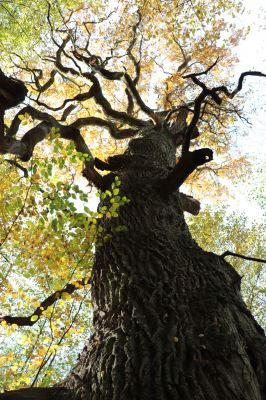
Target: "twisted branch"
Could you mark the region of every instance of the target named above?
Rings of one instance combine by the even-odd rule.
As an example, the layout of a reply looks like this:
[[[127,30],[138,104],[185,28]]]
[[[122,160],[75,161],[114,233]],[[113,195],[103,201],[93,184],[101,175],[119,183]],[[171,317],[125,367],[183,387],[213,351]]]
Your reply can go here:
[[[159,119],[155,112],[145,104],[140,95],[132,78],[126,73],[118,71],[110,71],[101,66],[98,62],[98,58],[95,56],[90,57],[86,57],[74,50],[73,55],[79,60],[85,62],[89,66],[90,66],[93,72],[98,73],[106,79],[109,80],[124,80],[127,86],[129,92],[135,100],[140,109],[156,122],[154,123],[159,123]],[[93,80],[88,75],[87,77],[93,82]],[[95,78],[94,74],[91,76]],[[85,74],[82,75],[85,76]]]
[[[196,99],[194,107],[194,114],[192,120],[187,128],[185,136],[182,147],[182,154],[183,154],[189,151],[191,137],[194,130],[201,115],[201,108],[202,104],[206,97],[210,96],[216,104],[220,105],[223,100],[217,93],[222,93],[231,99],[242,89],[243,83],[244,78],[249,75],[256,76],[266,77],[266,74],[259,72],[255,71],[251,71],[245,72],[241,74],[236,89],[230,92],[226,86],[221,86],[214,88],[210,89],[202,82],[197,78],[198,76],[205,75],[217,64],[219,58],[209,67],[205,71],[198,73],[194,73],[187,75],[183,76],[184,79],[191,78],[193,82],[202,88],[202,91]]]
[[[80,118],[70,125],[70,127],[76,128],[78,129],[82,127],[91,125],[103,127],[108,129],[112,137],[117,140],[129,138],[135,136],[139,131],[139,129],[127,128],[129,129],[118,129],[115,124],[110,121],[106,120],[96,117],[87,117],[85,118]]]

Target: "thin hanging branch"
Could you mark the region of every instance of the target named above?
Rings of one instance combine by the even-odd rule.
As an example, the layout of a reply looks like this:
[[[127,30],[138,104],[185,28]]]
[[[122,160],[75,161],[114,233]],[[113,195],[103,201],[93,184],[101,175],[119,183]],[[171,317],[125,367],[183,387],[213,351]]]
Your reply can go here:
[[[236,253],[230,251],[226,251],[219,256],[222,258],[224,258],[228,256],[232,256],[237,257],[248,260],[257,262],[266,263],[266,259],[262,259],[248,256],[246,256]]]

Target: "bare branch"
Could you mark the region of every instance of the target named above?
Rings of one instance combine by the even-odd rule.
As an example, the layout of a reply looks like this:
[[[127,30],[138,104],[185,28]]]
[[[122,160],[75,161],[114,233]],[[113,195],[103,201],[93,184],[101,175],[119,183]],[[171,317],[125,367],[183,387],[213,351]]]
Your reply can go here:
[[[40,83],[40,79],[42,78],[42,70],[41,72],[41,76],[36,75],[36,71],[35,73],[34,70],[29,69],[30,73],[31,71],[34,77],[34,81],[37,89],[39,93],[39,95],[49,89],[53,84],[55,80],[55,77],[58,72],[57,70],[52,70],[50,74],[50,76],[47,81],[43,84]]]
[[[104,96],[99,82],[97,78],[91,73],[87,73],[89,72],[83,74],[83,76],[89,79],[93,84],[93,85],[91,89],[93,92],[96,103],[100,105],[107,116],[112,117],[123,122],[128,124],[132,126],[140,127],[144,127],[151,126],[151,122],[149,121],[145,121],[134,117],[124,112],[120,112],[116,110],[113,109],[108,101]]]
[[[204,89],[196,99],[195,101],[194,112],[192,119],[190,123],[186,129],[186,132],[184,136],[184,139],[182,147],[182,153],[183,155],[187,152],[189,151],[190,143],[193,131],[195,131],[198,120],[199,120],[201,107],[203,101],[208,94]]]
[[[61,122],[66,121],[67,118],[71,113],[77,106],[73,104],[72,104],[68,106],[64,111],[61,118]]]
[[[88,100],[95,96],[92,90],[88,90],[90,91],[84,93],[80,93],[72,98],[65,99],[63,103],[59,106],[55,107],[52,107],[47,104],[42,102],[37,99],[38,100],[31,99],[34,101],[39,105],[44,107],[52,111],[59,111],[63,109],[69,102],[79,101],[80,102]]]
[[[213,91],[218,92],[222,92],[228,97],[232,99],[238,92],[242,90],[244,78],[247,76],[253,76],[266,77],[266,74],[256,71],[248,71],[243,73],[240,76],[237,87],[231,92],[225,87],[227,86],[222,86],[214,88]]]
[[[136,101],[141,110],[152,118],[156,123],[160,122],[156,113],[145,104],[136,88],[135,83],[127,73],[116,71],[110,71],[99,65],[98,57],[94,56],[86,57],[80,54],[76,51],[72,52],[76,58],[84,62],[91,67],[92,71],[98,73],[108,80],[119,80],[123,79],[125,82],[130,93]],[[85,76],[85,75],[93,82],[93,77],[95,81],[95,77],[92,73],[90,78],[87,73],[82,75]],[[97,82],[97,86],[99,86],[99,82]]]
[[[266,263],[266,259],[254,258],[255,257],[246,256],[236,253],[230,251],[226,251],[219,256],[222,258],[224,258],[228,256],[232,256],[237,257],[248,260],[257,262]]]
[[[128,89],[127,87],[125,90],[125,92],[128,100],[127,113],[130,115],[132,115],[134,110],[134,101],[132,96],[129,90]]]
[[[71,67],[67,67],[62,64],[62,54],[66,55],[65,48],[67,44],[71,39],[70,35],[67,35],[65,39],[63,39],[61,45],[54,41],[58,48],[58,51],[57,49],[55,60],[52,60],[57,68],[62,72],[66,74],[70,73],[75,76],[79,76],[81,73],[81,71],[79,70],[75,70],[75,69]]]
[[[20,127],[21,121],[20,117],[26,114],[32,115],[31,116],[35,119],[37,119],[41,121],[45,121],[51,123],[51,124],[56,126],[59,124],[56,120],[55,118],[48,114],[35,109],[31,106],[26,106],[19,111],[13,119],[11,124],[7,131],[6,135],[10,137],[15,136],[18,131],[19,127]]]
[[[185,51],[183,47],[181,45],[177,39],[174,34],[172,35],[175,42],[178,46],[181,52],[183,57],[183,61],[179,66],[177,70],[179,72],[185,69],[188,65],[188,64],[191,60],[191,56],[187,56]]]
[[[65,48],[70,39],[68,34],[64,40],[63,38],[61,45],[54,41],[58,48],[55,60],[52,60],[58,69],[65,74],[71,74],[75,76],[82,76],[90,80],[93,84],[90,90],[87,94],[89,97],[94,97],[96,103],[100,105],[105,113],[110,117],[120,120],[133,126],[142,127],[149,126],[150,122],[145,121],[135,118],[127,113],[114,110],[106,98],[104,96],[99,81],[93,73],[82,73],[80,69],[78,70],[71,67],[64,66],[62,63],[62,54],[66,55]],[[87,57],[80,54],[75,50],[73,53],[76,59],[83,61],[92,68],[93,72],[98,71],[108,79],[115,80],[120,79],[126,74],[119,72],[111,72],[106,70],[103,67],[97,66],[99,58],[95,56]],[[75,96],[75,100],[82,100],[82,94]],[[142,102],[142,101],[135,88],[135,93],[138,98],[138,101]],[[61,110],[69,100],[71,99],[68,99],[60,107]],[[132,81],[131,89],[134,91],[134,84]],[[67,57],[69,58],[73,61],[72,57]],[[129,76],[129,83],[131,78]]]
[[[94,74],[89,72],[81,73],[71,67],[67,67],[62,64],[61,57],[62,52],[69,40],[69,36],[65,39],[64,39],[57,52],[55,63],[56,67],[62,72],[67,74],[69,73],[75,76],[82,76],[90,80],[93,84],[90,90],[87,94],[95,99],[96,103],[100,105],[107,116],[112,117],[123,122],[133,126],[140,127],[145,127],[150,125],[150,122],[145,121],[135,118],[127,113],[118,111],[113,109],[108,101],[103,94],[101,86],[98,80]],[[111,80],[116,79],[120,79],[124,73],[110,72],[102,68],[101,71],[106,71],[108,75],[111,74]],[[95,56],[88,58],[77,53],[77,51],[72,52],[78,60],[85,60],[90,59],[95,61]]]
[[[106,120],[96,117],[88,117],[86,118],[80,118],[70,125],[70,127],[76,128],[80,128],[84,126],[88,126],[91,125],[103,127],[108,129],[111,135],[114,139],[124,139],[132,137],[136,135],[139,131],[139,129],[127,128],[129,129],[118,129],[115,124],[110,121]]]
[[[130,59],[133,63],[135,68],[136,75],[134,79],[133,80],[134,85],[137,85],[140,77],[140,59],[138,62],[132,52],[137,40],[137,31],[139,27],[141,22],[142,16],[139,10],[137,11],[138,17],[136,24],[135,24],[132,29],[133,31],[133,36],[131,41],[129,44],[127,51],[127,53]],[[141,52],[141,47],[140,50]]]
[[[214,68],[215,65],[217,65],[219,58],[219,56],[218,56],[215,62],[209,67],[205,70],[199,73],[193,73],[183,76],[184,79],[189,78],[193,78],[197,76],[207,75],[207,74],[210,70]]]
[[[135,46],[137,39],[137,29],[138,29],[141,22],[141,14],[139,10],[138,11],[138,19],[136,23],[132,28],[133,32],[133,36],[131,41],[130,42],[127,50],[127,54],[129,58],[132,62],[134,66],[135,70],[135,77],[133,80],[134,85],[137,85],[140,78],[140,58],[138,62],[132,52],[134,46]],[[128,99],[128,103],[127,112],[128,114],[132,115],[134,110],[134,102],[133,97],[129,89],[127,87],[125,90]],[[141,44],[140,46],[140,52],[141,50]]]
[[[114,10],[110,11],[110,13],[106,16],[99,19],[97,20],[99,21],[88,21],[84,22],[84,25],[91,24],[99,24],[108,20],[113,13],[116,13],[117,9],[117,6]]]
[[[30,68],[28,62],[23,59],[19,54],[15,53],[10,53],[20,59],[20,61],[26,66],[18,65],[12,58],[12,62],[18,69],[26,71],[30,73],[34,80],[30,83],[35,83],[36,88],[39,93],[39,95],[48,89],[54,83],[55,77],[58,72],[57,70],[52,70],[49,77],[47,81],[43,84],[40,83],[40,80],[43,79],[43,73],[42,69],[38,68]]]
[[[224,93],[228,97],[232,99],[242,88],[244,78],[249,75],[256,76],[266,77],[266,74],[259,72],[255,71],[251,71],[245,72],[241,74],[236,89],[231,92],[228,90],[226,86],[221,86],[210,89],[208,89],[206,85],[197,78],[196,76],[205,75],[218,63],[218,57],[217,60],[208,68],[204,71],[199,73],[193,73],[182,77],[185,78],[191,78],[193,82],[202,88],[202,91],[195,101],[194,114],[190,124],[187,129],[184,140],[182,148],[182,153],[189,151],[190,141],[192,133],[195,128],[198,121],[200,117],[201,106],[205,98],[208,96],[212,97],[212,98],[216,104],[221,105],[223,99],[216,93]]]
[[[27,161],[31,158],[33,150],[36,144],[44,139],[49,133],[51,129],[51,125],[46,122],[42,122],[32,129],[27,132],[22,139],[23,140],[18,140],[12,137],[8,136],[0,136],[0,154],[13,154],[18,156],[23,161]]]
[[[47,137],[53,126],[57,128],[62,139],[73,140],[77,151],[89,155],[89,159],[86,162],[86,168],[93,168],[93,157],[84,139],[77,128],[74,126],[65,126],[59,123],[55,118],[48,114],[35,109],[31,106],[27,106],[18,113],[14,119],[8,132],[9,136],[1,137],[0,146],[0,152],[3,154],[9,153],[18,155],[22,161],[27,161],[31,158],[35,145]],[[41,123],[27,132],[20,141],[13,138],[17,131],[21,122],[18,116],[25,114],[26,112],[34,118],[42,121]]]
[[[192,104],[188,104],[171,110],[167,114],[163,124],[167,127],[172,134],[176,147],[180,146],[183,143],[186,132],[188,125],[186,121],[189,112],[193,112],[192,110],[187,107]],[[192,132],[190,140],[191,139],[193,139],[199,136],[199,132],[196,126]],[[169,126],[168,122],[172,115],[178,112],[177,116],[175,118],[174,122]]]

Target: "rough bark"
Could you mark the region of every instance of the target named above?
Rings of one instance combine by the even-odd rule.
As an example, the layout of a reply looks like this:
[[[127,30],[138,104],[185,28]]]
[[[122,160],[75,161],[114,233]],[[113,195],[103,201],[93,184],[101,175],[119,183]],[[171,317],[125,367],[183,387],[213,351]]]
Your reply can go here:
[[[191,237],[181,211],[178,192],[167,197],[161,195],[165,180],[175,163],[175,148],[167,136],[155,132],[148,137],[131,140],[127,154],[128,161],[118,173],[122,181],[122,193],[132,201],[121,209],[119,218],[104,222],[105,232],[111,233],[113,238],[97,249],[92,281],[92,292],[94,307],[94,334],[86,346],[77,365],[61,386],[72,390],[75,399],[106,400],[126,399],[131,400],[220,400],[260,400],[264,398],[263,390],[265,365],[265,340],[263,332],[247,309],[240,295],[240,276],[226,261],[214,254],[203,251]],[[127,231],[120,234],[112,234],[113,229],[119,225],[126,225]]]
[[[92,279],[92,298],[94,306],[94,333],[86,345],[75,368],[59,386],[68,390],[74,400],[250,400],[265,400],[265,380],[266,354],[264,333],[245,306],[240,294],[240,276],[224,259],[214,254],[203,251],[192,238],[184,219],[178,192],[162,195],[170,169],[175,167],[175,146],[167,134],[153,132],[145,137],[131,140],[126,155],[127,162],[116,173],[122,181],[121,193],[130,199],[130,203],[122,207],[118,218],[103,221],[104,232],[111,234],[111,238],[102,245],[97,247]],[[126,232],[114,233],[115,228],[121,225],[128,227]],[[52,398],[68,398],[63,392]]]

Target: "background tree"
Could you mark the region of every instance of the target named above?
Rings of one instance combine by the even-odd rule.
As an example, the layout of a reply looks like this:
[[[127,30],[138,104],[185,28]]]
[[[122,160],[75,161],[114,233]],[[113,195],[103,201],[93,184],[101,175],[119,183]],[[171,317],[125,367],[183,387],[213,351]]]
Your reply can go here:
[[[226,206],[215,210],[206,209],[202,210],[196,220],[189,217],[188,225],[193,236],[202,247],[208,251],[214,251],[218,253],[223,253],[229,249],[234,253],[243,254],[256,254],[257,257],[262,259],[265,255],[264,251],[265,235],[265,224],[261,221],[250,221],[246,215],[239,213],[231,213],[226,210]],[[264,265],[259,262],[254,262],[236,257],[231,257],[230,261],[242,278],[241,283],[241,292],[249,310],[253,313],[260,325],[265,329],[265,278]]]
[[[192,239],[184,221],[182,209],[198,214],[199,202],[191,197],[178,194],[178,189],[195,169],[212,160],[213,154],[210,148],[203,147],[190,151],[191,140],[196,139],[205,146],[214,143],[219,154],[228,152],[231,137],[225,129],[239,113],[236,97],[246,75],[264,75],[256,72],[243,74],[233,90],[226,89],[220,73],[216,84],[219,65],[233,59],[224,46],[237,40],[239,33],[226,33],[226,24],[219,16],[220,10],[229,13],[240,9],[238,4],[218,2],[216,10],[209,2],[193,7],[187,3],[174,3],[170,12],[164,2],[130,4],[118,3],[117,8],[91,20],[95,10],[81,8],[74,13],[55,4],[57,12],[48,3],[47,26],[52,36],[45,49],[39,44],[41,59],[26,58],[17,53],[11,57],[20,77],[27,85],[30,102],[15,115],[5,113],[10,97],[16,102],[21,101],[11,86],[26,87],[18,80],[14,81],[3,73],[1,90],[2,120],[1,153],[17,156],[8,160],[15,178],[23,173],[23,182],[8,185],[3,192],[3,258],[8,254],[3,279],[6,284],[5,299],[9,298],[16,285],[10,270],[12,264],[24,270],[27,283],[36,268],[39,274],[32,289],[34,296],[41,287],[53,294],[41,302],[32,298],[18,290],[18,296],[30,302],[28,318],[11,315],[2,316],[2,324],[10,335],[19,326],[39,326],[38,336],[45,335],[44,344],[32,343],[24,333],[20,343],[27,344],[26,361],[35,353],[35,363],[26,365],[27,373],[21,373],[26,363],[15,365],[8,378],[20,373],[22,384],[37,384],[42,374],[42,384],[49,383],[52,362],[62,341],[71,327],[81,334],[86,311],[82,314],[74,301],[67,305],[66,329],[59,319],[64,303],[76,289],[92,284],[92,304],[94,308],[94,334],[83,351],[77,366],[60,386],[52,390],[33,389],[4,394],[2,398],[27,396],[91,398],[195,398],[241,398],[245,392],[246,399],[261,399],[263,387],[264,354],[262,348],[262,331],[247,310],[239,295],[239,275],[220,257],[202,251]],[[100,189],[101,204],[98,212],[93,213],[86,207],[87,195],[76,184],[76,176],[83,164],[83,176]],[[114,140],[124,139],[125,144],[118,145],[119,154],[104,161],[92,155],[90,148],[109,146],[107,131]],[[96,239],[96,254],[92,278],[88,274],[93,254],[92,244]],[[155,70],[171,69],[165,81]],[[31,365],[36,372],[32,382],[28,380]],[[214,136],[217,126],[223,126],[223,134]],[[38,143],[45,143],[41,153],[35,150]],[[177,165],[175,150],[182,147]],[[169,50],[158,54],[158,44]],[[7,358],[11,363],[15,355],[8,351]],[[94,130],[88,142],[88,131],[91,126]],[[112,171],[103,177],[98,170]],[[90,305],[85,292],[81,300]],[[145,98],[150,98],[151,107],[146,105]],[[221,58],[220,63],[214,61],[218,54]],[[100,131],[104,142],[99,144]],[[2,174],[8,174],[6,164]],[[52,145],[46,145],[48,136]],[[151,76],[155,79],[148,85]]]

